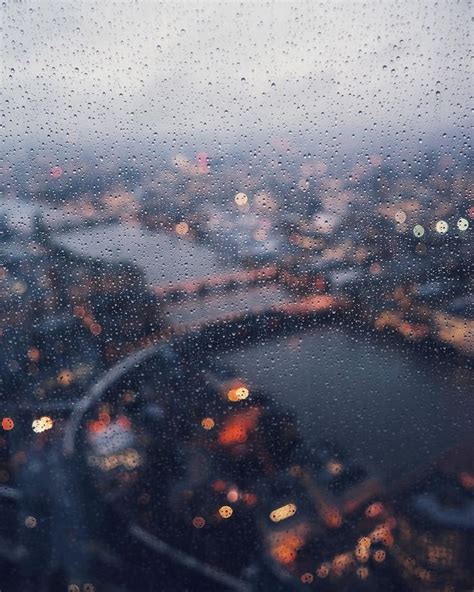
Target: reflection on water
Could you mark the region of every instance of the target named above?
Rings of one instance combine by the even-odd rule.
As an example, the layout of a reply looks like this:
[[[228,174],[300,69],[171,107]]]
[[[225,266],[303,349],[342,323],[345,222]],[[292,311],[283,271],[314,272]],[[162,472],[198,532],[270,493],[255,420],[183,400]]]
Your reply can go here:
[[[472,433],[474,404],[472,396],[474,381],[474,371],[444,361],[441,365],[399,345],[384,343],[380,337],[357,333],[341,326],[331,324],[320,326],[302,335],[282,337],[278,340],[254,345],[225,356],[223,361],[232,365],[247,383],[260,385],[280,401],[293,408],[298,416],[301,428],[307,439],[315,441],[322,437],[335,438],[363,461],[371,463],[390,480],[425,466],[434,458]]]

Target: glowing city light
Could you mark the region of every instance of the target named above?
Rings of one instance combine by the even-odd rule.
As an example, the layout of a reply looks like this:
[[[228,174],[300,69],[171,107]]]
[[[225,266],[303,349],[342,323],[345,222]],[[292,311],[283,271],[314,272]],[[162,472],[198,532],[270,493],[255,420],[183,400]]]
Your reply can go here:
[[[215,424],[214,420],[212,418],[208,417],[205,417],[201,422],[202,427],[206,430],[210,430],[214,428]]]
[[[459,230],[464,232],[465,231],[469,228],[469,221],[465,218],[461,217],[457,222],[457,227]]]
[[[355,556],[359,562],[364,563],[368,561],[370,556],[370,550],[371,542],[368,537],[362,537],[358,542],[355,549]]]
[[[8,431],[12,430],[13,429],[15,424],[13,419],[9,417],[5,417],[2,419],[2,423],[1,423],[3,430]]]
[[[46,431],[52,429],[54,423],[51,417],[47,416],[43,416],[38,419],[35,419],[32,423],[32,428],[35,433],[41,433]]]
[[[378,516],[383,512],[384,508],[383,504],[380,502],[374,502],[368,506],[365,512],[366,517],[370,518],[374,518]]]
[[[219,508],[219,514],[222,518],[226,519],[230,518],[233,514],[233,510],[230,506],[224,505]]]
[[[395,219],[397,223],[402,224],[406,221],[407,216],[405,212],[402,210],[398,210],[395,215]]]
[[[292,516],[296,513],[297,509],[296,505],[292,503],[289,503],[272,511],[269,516],[273,522],[279,522],[288,518]]]
[[[241,192],[240,192],[235,195],[234,200],[237,206],[245,206],[248,202],[248,197],[245,193]]]
[[[187,222],[183,221],[175,225],[175,231],[179,236],[183,236],[187,234],[189,230],[189,226]]]
[[[421,238],[425,233],[424,227],[422,225],[418,224],[414,226],[413,231],[413,235],[417,238]]]
[[[236,389],[230,389],[227,393],[227,397],[229,401],[233,402],[237,402],[239,399],[237,398]]]
[[[226,497],[227,497],[227,499],[230,503],[234,503],[238,501],[239,497],[239,491],[235,488],[233,488],[229,490]]]
[[[232,388],[227,392],[227,397],[229,401],[234,402],[235,402],[247,399],[249,395],[249,391],[247,387],[241,386],[242,387]]]
[[[448,230],[449,227],[447,222],[443,220],[439,220],[436,224],[435,226],[436,232],[438,232],[440,234],[446,234]]]
[[[249,390],[245,387],[240,387],[235,390],[235,394],[238,400],[243,400],[248,398],[249,394]]]

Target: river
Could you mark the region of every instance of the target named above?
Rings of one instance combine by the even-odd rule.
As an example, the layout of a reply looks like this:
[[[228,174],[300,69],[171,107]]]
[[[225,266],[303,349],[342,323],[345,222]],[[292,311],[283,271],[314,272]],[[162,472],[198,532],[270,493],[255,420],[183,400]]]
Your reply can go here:
[[[296,336],[287,336],[230,353],[223,357],[224,362],[231,364],[248,384],[262,386],[278,400],[295,411],[302,431],[309,442],[324,438],[336,440],[361,461],[372,466],[389,481],[423,468],[445,451],[473,434],[474,400],[474,372],[453,360],[438,361],[425,356],[414,348],[389,338],[330,323]]]
[[[309,442],[324,436],[335,439],[350,450],[351,454],[372,465],[389,480],[422,468],[444,451],[473,433],[474,401],[474,376],[472,368],[465,367],[461,360],[433,359],[423,350],[381,335],[356,330],[349,325],[325,324],[296,336],[286,336],[229,353],[223,357],[251,385],[258,385],[296,412],[300,426]],[[101,228],[70,232],[60,237],[60,243],[81,253],[116,260],[126,258],[142,268],[150,285],[161,285],[229,270],[230,265],[227,260],[204,246],[173,235],[147,232],[135,227],[114,225]],[[171,305],[176,324],[192,321],[247,307],[249,300],[235,294],[215,295],[205,300]],[[281,299],[285,295],[274,286],[263,289],[263,299]]]

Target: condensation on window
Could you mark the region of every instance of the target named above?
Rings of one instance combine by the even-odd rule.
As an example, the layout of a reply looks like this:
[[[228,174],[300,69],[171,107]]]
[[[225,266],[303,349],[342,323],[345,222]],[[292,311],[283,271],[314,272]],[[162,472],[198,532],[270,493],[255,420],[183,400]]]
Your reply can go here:
[[[468,1],[212,1],[166,2],[135,0],[88,2],[9,0],[2,4],[3,157],[0,163],[0,586],[1,592],[288,592],[458,592],[473,589],[474,488],[473,417],[474,370],[472,84],[470,29],[473,8]]]

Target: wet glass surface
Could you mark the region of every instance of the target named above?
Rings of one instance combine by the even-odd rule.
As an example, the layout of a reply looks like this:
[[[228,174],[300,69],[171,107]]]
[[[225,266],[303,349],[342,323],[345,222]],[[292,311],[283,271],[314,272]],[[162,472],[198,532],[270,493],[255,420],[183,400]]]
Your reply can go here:
[[[32,2],[12,0],[1,5],[3,152],[0,168],[0,592],[292,592],[460,592],[473,589],[474,507],[474,371],[472,85],[469,2],[195,1]]]

